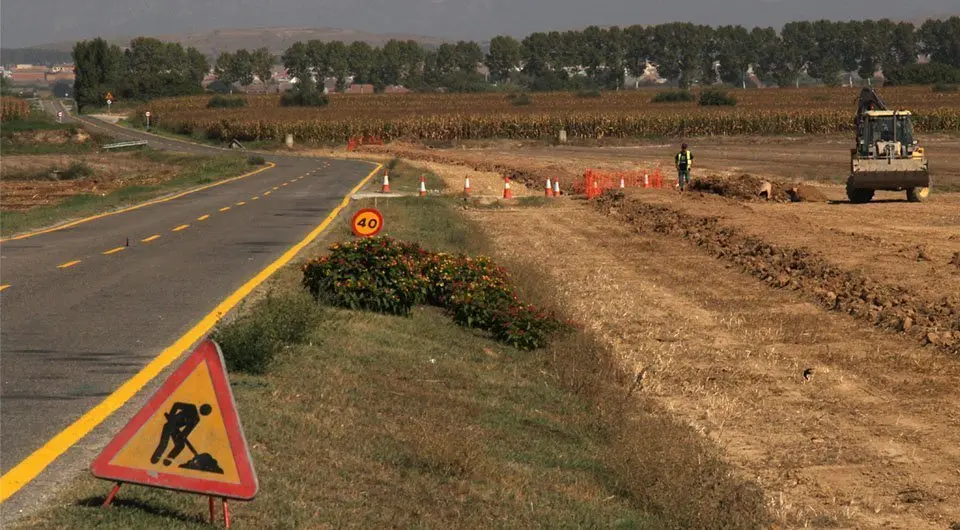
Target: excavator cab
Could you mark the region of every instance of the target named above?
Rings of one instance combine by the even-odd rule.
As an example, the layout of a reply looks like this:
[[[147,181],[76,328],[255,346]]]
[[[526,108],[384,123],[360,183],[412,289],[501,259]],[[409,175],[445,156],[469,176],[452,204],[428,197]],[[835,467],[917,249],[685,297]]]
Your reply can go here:
[[[919,202],[928,196],[930,185],[928,166],[923,149],[914,137],[911,112],[901,110],[889,110],[872,88],[865,87],[861,93],[858,112],[855,118],[856,134],[856,147],[851,150],[851,173],[847,183],[847,195],[851,202],[862,203],[871,201],[876,190],[906,191],[907,199],[912,202]]]

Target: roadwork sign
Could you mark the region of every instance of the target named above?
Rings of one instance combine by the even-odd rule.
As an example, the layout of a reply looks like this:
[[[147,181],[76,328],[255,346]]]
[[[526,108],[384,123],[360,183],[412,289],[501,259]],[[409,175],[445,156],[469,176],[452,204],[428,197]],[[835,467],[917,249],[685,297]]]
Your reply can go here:
[[[353,217],[351,224],[354,234],[359,237],[371,237],[377,235],[383,228],[383,216],[378,210],[371,208],[366,208],[358,211]]]
[[[258,483],[228,380],[222,355],[218,345],[211,340],[204,340],[92,463],[90,472],[96,477],[122,483],[130,483],[234,499],[250,500],[257,494]]]

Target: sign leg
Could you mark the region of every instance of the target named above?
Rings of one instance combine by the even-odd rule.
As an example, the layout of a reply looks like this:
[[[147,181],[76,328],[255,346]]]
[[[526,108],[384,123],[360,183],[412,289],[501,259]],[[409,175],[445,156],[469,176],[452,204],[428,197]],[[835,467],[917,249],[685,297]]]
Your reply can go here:
[[[211,525],[215,525],[216,521],[215,508],[214,498],[212,496],[210,497],[209,498],[209,503],[210,521]]]
[[[102,508],[108,508],[111,504],[121,486],[121,483],[117,482],[111,490],[107,497],[102,505]]]
[[[228,503],[227,498],[222,499],[225,522],[226,528],[230,529],[230,517]]]

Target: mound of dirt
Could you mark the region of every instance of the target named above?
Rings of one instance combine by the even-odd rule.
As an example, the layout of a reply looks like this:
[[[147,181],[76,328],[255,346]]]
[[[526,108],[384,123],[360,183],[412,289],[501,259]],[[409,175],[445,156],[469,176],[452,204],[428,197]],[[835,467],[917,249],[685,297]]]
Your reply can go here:
[[[960,296],[953,292],[937,300],[930,300],[900,287],[880,283],[855,270],[846,270],[805,249],[774,245],[735,227],[723,225],[717,217],[704,217],[614,194],[606,194],[594,203],[600,211],[638,226],[647,231],[682,237],[720,258],[738,265],[744,271],[775,287],[804,292],[826,308],[847,313],[870,322],[878,327],[911,335],[921,342],[960,355]]]
[[[709,175],[704,177],[697,177],[692,180],[689,187],[692,190],[715,194],[726,197],[745,201],[760,200],[771,200],[785,202],[790,200],[786,187],[781,183],[748,174],[743,174],[738,176]]]
[[[789,198],[793,202],[815,202],[819,203],[828,202],[827,198],[817,187],[801,183],[797,183],[787,189],[786,192]]]

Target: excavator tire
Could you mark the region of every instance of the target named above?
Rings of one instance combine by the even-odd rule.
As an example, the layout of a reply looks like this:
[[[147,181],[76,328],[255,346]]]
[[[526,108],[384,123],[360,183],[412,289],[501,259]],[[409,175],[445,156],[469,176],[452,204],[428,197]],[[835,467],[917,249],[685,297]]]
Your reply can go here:
[[[929,195],[930,191],[930,187],[916,187],[907,189],[907,200],[910,202],[921,202],[925,200]]]
[[[848,183],[846,189],[847,196],[851,203],[861,204],[870,202],[874,196],[875,190],[867,188],[855,188]]]

